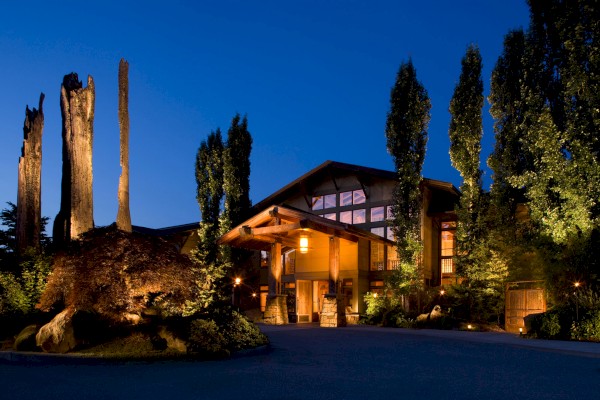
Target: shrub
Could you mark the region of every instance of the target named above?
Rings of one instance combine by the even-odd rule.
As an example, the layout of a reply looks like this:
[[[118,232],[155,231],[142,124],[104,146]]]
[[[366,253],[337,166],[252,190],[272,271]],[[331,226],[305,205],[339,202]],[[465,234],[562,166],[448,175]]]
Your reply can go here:
[[[600,310],[594,310],[586,313],[582,320],[573,322],[571,329],[571,339],[578,340],[589,340],[600,341]]]
[[[559,335],[561,330],[561,326],[559,321],[559,317],[558,313],[550,312],[542,314],[540,323],[539,336],[543,338],[554,338]]]
[[[257,326],[237,311],[233,311],[231,320],[224,328],[224,335],[228,343],[227,346],[229,350],[236,351],[244,349],[257,347],[268,343],[268,340],[264,334],[262,334]]]
[[[363,320],[364,323],[369,324],[375,325],[380,323],[383,319],[383,315],[386,309],[385,298],[384,296],[379,295],[376,293],[367,292],[364,297],[364,300],[367,306],[366,311],[366,319]]]
[[[188,348],[191,352],[209,355],[229,355],[229,351],[227,348],[228,341],[223,334],[214,320],[196,319],[191,322],[189,341]]]

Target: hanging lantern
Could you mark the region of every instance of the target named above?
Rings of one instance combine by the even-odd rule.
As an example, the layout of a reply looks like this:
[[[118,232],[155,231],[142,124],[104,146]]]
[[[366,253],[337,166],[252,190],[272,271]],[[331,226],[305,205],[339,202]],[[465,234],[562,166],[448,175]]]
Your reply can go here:
[[[301,255],[302,254],[306,254],[308,251],[308,236],[304,235],[303,234],[300,238],[299,245]]]

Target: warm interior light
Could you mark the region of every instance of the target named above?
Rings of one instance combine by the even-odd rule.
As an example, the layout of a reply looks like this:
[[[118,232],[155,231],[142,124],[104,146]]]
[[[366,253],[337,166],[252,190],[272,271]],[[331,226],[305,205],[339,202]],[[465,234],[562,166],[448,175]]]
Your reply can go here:
[[[303,235],[303,236],[300,237],[300,243],[299,241],[300,247],[300,253],[304,254],[308,252],[308,237]]]

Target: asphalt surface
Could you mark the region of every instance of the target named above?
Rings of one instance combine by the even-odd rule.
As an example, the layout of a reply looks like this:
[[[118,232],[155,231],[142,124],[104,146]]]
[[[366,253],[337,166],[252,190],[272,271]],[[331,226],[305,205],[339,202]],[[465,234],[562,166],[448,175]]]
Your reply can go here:
[[[395,399],[600,399],[600,344],[523,339],[511,334],[397,329],[360,326],[333,329],[321,328],[312,325],[290,325],[281,327],[261,326],[271,341],[271,345],[228,360],[200,362],[107,363],[77,358],[1,354],[0,359],[0,399],[374,399],[378,398]]]

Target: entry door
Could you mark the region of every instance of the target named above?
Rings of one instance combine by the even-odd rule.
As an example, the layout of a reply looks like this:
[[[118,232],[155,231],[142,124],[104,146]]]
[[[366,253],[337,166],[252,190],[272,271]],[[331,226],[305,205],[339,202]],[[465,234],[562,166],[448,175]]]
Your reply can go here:
[[[312,322],[319,322],[319,317],[322,310],[324,299],[325,294],[329,292],[329,281],[313,281],[313,305]]]
[[[298,319],[298,323],[305,322],[311,322],[312,318],[312,282],[308,280],[297,280],[296,283],[296,303]]]

